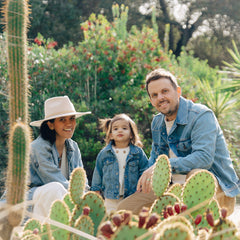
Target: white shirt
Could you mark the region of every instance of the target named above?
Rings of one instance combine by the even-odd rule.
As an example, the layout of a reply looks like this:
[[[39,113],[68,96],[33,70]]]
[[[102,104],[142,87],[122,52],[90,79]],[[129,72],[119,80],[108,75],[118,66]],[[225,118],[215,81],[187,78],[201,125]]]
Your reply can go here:
[[[172,182],[175,183],[184,184],[186,179],[186,175],[182,174],[172,174]],[[168,135],[174,123],[175,119],[171,121],[167,121],[165,117],[165,121],[167,133]],[[171,158],[175,158],[177,157],[173,152],[169,146],[169,157]]]
[[[120,196],[124,194],[124,174],[125,170],[126,162],[127,157],[130,150],[130,149],[129,145],[127,148],[119,148],[113,147],[114,150],[117,157],[118,162],[119,166],[119,185],[120,183],[119,194]]]

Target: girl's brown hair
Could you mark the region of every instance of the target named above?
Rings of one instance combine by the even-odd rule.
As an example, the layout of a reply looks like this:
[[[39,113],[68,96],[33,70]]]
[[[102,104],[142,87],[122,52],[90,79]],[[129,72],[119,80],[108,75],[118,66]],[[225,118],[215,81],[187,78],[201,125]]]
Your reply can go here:
[[[131,131],[132,137],[130,140],[131,143],[139,147],[143,147],[143,145],[140,139],[140,137],[138,133],[137,127],[135,123],[128,115],[124,114],[117,114],[119,115],[115,115],[111,120],[111,118],[101,119],[99,120],[100,124],[100,128],[106,133],[106,136],[105,141],[107,146],[110,142],[111,141],[110,134],[112,131],[112,124],[117,121],[120,120],[124,120],[128,121]]]

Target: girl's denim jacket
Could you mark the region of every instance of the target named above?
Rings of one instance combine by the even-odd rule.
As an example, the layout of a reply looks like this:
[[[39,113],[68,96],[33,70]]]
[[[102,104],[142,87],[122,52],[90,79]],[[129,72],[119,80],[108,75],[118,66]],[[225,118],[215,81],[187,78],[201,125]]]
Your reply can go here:
[[[28,198],[31,199],[36,188],[45,184],[52,182],[58,182],[62,184],[67,190],[69,182],[60,171],[62,170],[58,167],[60,158],[57,150],[55,144],[51,144],[50,142],[45,140],[40,136],[31,143],[30,160],[30,186],[29,194]],[[78,167],[83,167],[80,151],[76,142],[71,139],[67,139],[65,142],[66,148],[66,153],[68,164],[69,176],[74,169]]]
[[[165,123],[163,114],[156,115],[153,119],[151,127],[153,140],[151,154],[149,161],[149,166],[153,165],[160,154],[169,154],[169,146],[177,157],[178,158],[170,158],[170,162],[173,173],[187,174],[191,169],[206,169],[213,173],[217,179],[222,189],[227,196],[233,197],[240,193],[240,182],[233,167],[233,166],[222,131],[216,118],[212,111],[204,105],[194,103],[181,97],[176,119],[168,135],[167,135]]]
[[[119,199],[119,167],[117,158],[115,153],[112,147],[112,141],[106,147],[101,150],[97,157],[96,162],[92,180],[92,184],[91,191],[102,191],[105,198],[112,199]],[[126,164],[124,176],[124,198],[132,194],[136,191],[138,180],[142,174],[148,167],[148,159],[146,155],[142,149],[130,143],[130,150],[126,160]]]

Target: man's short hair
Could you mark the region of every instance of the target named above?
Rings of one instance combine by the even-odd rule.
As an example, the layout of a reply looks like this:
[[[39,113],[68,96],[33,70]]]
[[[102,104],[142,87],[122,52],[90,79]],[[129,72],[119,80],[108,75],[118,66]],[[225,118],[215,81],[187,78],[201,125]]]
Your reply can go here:
[[[178,85],[177,81],[174,75],[172,74],[168,71],[164,69],[160,68],[156,69],[149,73],[146,77],[146,89],[149,95],[148,88],[148,86],[150,82],[161,79],[161,78],[165,78],[169,79],[174,89],[177,89]]]

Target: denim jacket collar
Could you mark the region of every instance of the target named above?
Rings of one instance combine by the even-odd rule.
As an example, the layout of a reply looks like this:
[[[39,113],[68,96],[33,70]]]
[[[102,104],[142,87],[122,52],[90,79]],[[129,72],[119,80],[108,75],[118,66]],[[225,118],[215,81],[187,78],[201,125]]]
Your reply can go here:
[[[188,114],[187,101],[182,97],[180,97],[179,104],[179,106],[176,119],[176,124],[185,125],[188,123]]]
[[[135,147],[134,146],[131,142],[129,145],[130,149],[129,154],[135,155],[133,154],[137,154],[141,151],[137,148]],[[114,144],[113,146],[113,141],[111,141],[106,147],[106,151],[111,151],[113,154],[114,152],[113,148]]]

